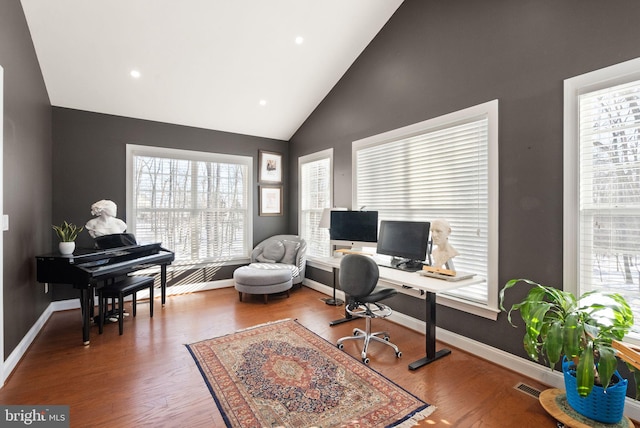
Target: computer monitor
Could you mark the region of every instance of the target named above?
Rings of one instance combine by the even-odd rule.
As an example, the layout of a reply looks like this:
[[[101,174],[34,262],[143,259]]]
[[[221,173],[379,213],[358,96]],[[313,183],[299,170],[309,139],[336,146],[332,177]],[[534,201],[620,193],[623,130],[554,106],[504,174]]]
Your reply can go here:
[[[348,246],[354,248],[370,246],[374,246],[377,240],[378,228],[378,211],[331,211],[330,230],[330,236],[331,244],[335,245]]]
[[[418,221],[392,221],[382,220],[380,226],[377,247],[377,254],[380,254],[392,256],[391,267],[405,270],[416,271],[422,269],[422,263],[427,257],[428,242],[429,238],[430,222]]]

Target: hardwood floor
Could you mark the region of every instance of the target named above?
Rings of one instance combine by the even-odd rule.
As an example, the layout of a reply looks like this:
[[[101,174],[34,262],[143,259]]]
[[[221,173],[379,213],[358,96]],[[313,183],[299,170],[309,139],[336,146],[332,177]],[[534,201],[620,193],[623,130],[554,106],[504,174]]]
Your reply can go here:
[[[364,326],[362,319],[332,327],[327,322],[343,316],[343,307],[332,307],[319,300],[326,296],[305,287],[292,291],[290,298],[275,296],[265,305],[260,296],[252,296],[240,304],[236,290],[231,288],[168,297],[166,308],[156,299],[154,317],[149,319],[148,305],[138,303],[137,318],[125,318],[124,336],[119,336],[117,323],[106,325],[104,334],[98,335],[97,326],[92,326],[90,346],[82,346],[79,310],[54,313],[0,392],[0,404],[70,405],[71,427],[225,427],[220,414],[195,364],[184,345],[262,323],[287,318],[296,318],[303,325],[331,342],[350,333],[355,325]],[[390,331],[392,341],[400,347],[403,356],[398,360],[392,351],[380,344],[371,344],[371,367],[412,393],[438,408],[420,427],[556,427],[555,421],[542,408],[536,399],[514,388],[520,381],[540,390],[547,388],[532,380],[454,348],[451,355],[415,371],[408,371],[407,364],[424,356],[424,335],[385,320],[374,320],[374,329]],[[344,350],[358,357],[360,347],[352,341],[347,341]]]

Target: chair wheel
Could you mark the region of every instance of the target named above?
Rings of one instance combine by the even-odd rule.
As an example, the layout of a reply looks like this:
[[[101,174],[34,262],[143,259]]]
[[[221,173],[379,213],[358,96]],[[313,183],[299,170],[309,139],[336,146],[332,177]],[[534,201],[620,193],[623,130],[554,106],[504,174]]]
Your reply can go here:
[[[363,363],[367,365],[368,365],[370,361],[368,357],[366,357],[362,359]]]
[[[399,358],[402,356],[402,352],[400,351],[398,352],[396,352],[396,357]]]
[[[384,336],[383,339],[388,342],[390,339],[390,337],[388,336]]]
[[[360,332],[354,329],[353,334],[353,336],[357,336],[360,335]]]
[[[339,343],[338,345],[337,343],[337,348],[342,350],[344,347],[345,346],[341,343]]]

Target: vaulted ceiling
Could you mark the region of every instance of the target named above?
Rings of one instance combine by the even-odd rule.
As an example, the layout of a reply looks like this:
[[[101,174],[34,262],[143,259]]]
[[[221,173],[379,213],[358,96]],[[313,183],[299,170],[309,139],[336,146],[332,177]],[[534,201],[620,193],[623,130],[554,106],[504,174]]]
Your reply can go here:
[[[95,112],[285,140],[289,139],[328,93],[401,4],[401,0],[56,0],[21,0],[52,105]]]

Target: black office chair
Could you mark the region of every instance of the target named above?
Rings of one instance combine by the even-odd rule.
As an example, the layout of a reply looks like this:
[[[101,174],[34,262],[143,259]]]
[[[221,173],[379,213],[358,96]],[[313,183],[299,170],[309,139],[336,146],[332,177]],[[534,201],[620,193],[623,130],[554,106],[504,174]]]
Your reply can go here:
[[[358,328],[353,329],[353,336],[343,337],[337,341],[337,347],[343,350],[343,342],[351,339],[364,341],[361,357],[365,364],[369,363],[367,352],[369,344],[372,340],[385,344],[393,348],[397,357],[401,357],[401,353],[397,346],[389,341],[389,334],[385,332],[371,332],[371,318],[384,318],[390,316],[392,312],[391,308],[378,302],[397,294],[396,290],[392,288],[376,288],[379,276],[379,268],[373,259],[367,256],[355,254],[343,255],[340,265],[339,278],[341,288],[348,297],[346,311],[352,316],[365,318],[366,322],[365,331]]]

